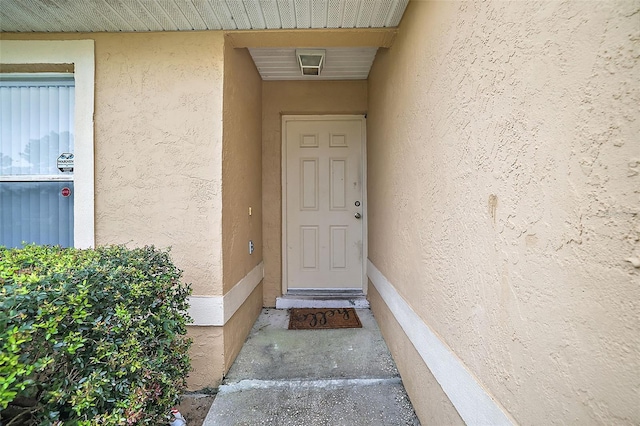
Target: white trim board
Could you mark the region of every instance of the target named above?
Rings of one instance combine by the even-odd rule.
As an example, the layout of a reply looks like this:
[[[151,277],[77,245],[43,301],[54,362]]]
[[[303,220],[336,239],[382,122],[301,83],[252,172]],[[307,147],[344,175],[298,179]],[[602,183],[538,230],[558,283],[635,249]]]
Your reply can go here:
[[[93,247],[95,243],[94,200],[94,79],[95,74],[94,45],[94,40],[74,40],[54,41],[32,40],[0,40],[0,64],[11,64],[54,63],[52,64],[74,63],[75,97],[75,136],[74,152],[76,160],[74,168],[74,190],[75,194],[74,213],[74,248],[86,248]]]
[[[515,425],[516,423],[507,413],[487,392],[451,349],[443,342],[437,336],[422,320],[396,290],[383,274],[382,274],[369,259],[367,266],[367,275],[415,348],[418,352],[466,424],[471,425]]]
[[[235,313],[243,304],[262,280],[264,276],[264,267],[263,262],[261,262],[253,269],[223,296],[193,296],[188,298],[189,304],[189,314],[193,320],[192,326],[224,326]]]

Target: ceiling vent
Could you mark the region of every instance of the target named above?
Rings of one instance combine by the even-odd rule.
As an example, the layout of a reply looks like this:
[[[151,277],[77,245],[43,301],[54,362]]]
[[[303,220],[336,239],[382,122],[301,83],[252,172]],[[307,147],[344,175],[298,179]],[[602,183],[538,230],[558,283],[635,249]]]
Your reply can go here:
[[[324,65],[325,59],[325,50],[307,50],[297,49],[296,54],[301,71],[303,76],[319,76]]]

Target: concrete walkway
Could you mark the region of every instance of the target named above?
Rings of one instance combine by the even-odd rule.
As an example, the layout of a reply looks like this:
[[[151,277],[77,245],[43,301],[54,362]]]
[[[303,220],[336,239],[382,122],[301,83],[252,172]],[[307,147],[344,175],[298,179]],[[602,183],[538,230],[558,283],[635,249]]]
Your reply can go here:
[[[303,425],[307,426],[338,425],[419,425],[396,368],[371,312],[365,309],[357,310],[363,329],[311,330],[287,330],[288,314],[286,310],[264,309],[259,317],[239,355],[224,381],[204,422],[204,426],[251,425]]]

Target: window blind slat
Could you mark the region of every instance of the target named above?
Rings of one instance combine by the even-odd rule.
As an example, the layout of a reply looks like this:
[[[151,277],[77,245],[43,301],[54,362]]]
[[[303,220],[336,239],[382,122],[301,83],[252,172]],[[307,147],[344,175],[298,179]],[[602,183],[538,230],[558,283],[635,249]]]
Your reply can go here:
[[[73,174],[60,172],[57,168],[56,160],[61,153],[73,153],[74,97],[73,81],[67,78],[61,80],[27,77],[20,79],[0,75],[0,103],[0,176],[29,176],[29,181],[0,181],[0,244],[11,247],[20,246],[23,242],[69,246],[73,246],[73,181],[60,181],[59,176],[73,178]],[[60,193],[64,187],[71,188],[71,195],[66,198]],[[43,176],[35,181],[33,176]]]

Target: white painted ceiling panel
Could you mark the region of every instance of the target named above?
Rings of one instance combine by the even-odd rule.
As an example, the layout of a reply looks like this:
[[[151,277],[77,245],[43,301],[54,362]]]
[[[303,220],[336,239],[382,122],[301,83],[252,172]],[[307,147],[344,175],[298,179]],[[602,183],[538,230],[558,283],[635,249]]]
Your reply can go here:
[[[123,32],[257,29],[352,28],[366,28],[397,27],[409,0],[0,0],[0,32]]]
[[[237,29],[243,30],[252,29],[251,23],[246,11],[244,4],[244,1],[232,0],[225,0],[234,21]]]
[[[368,26],[372,18],[376,1],[377,0],[364,0],[360,2],[360,11],[358,15],[357,22],[357,27],[363,27]]]
[[[12,27],[17,28],[17,31],[22,31],[20,32],[28,31],[28,28],[22,23],[13,19],[11,16],[4,13],[5,12],[4,10],[0,10],[0,22],[5,21],[8,25]]]
[[[233,19],[233,17],[226,4],[226,2],[220,1],[213,1],[209,3],[211,9],[215,16],[221,24],[222,29],[237,29],[236,25]]]
[[[151,30],[151,27],[160,28],[157,22],[155,22],[135,0],[128,2],[109,0],[112,7],[123,19],[134,23],[133,28],[141,25]]]
[[[325,64],[319,76],[302,76],[297,60],[294,48],[250,48],[249,51],[263,80],[362,80],[367,78],[377,51],[375,47],[366,47],[362,48],[326,48]]]
[[[123,29],[120,31],[134,31],[135,25],[139,25],[138,22],[131,22],[136,20],[132,18],[126,9],[121,7],[121,4],[112,5],[109,1],[106,0],[95,5],[94,13],[97,12],[106,18],[107,21],[114,27]],[[51,13],[52,18],[56,16],[56,13]]]
[[[151,31],[161,31],[163,27],[151,14],[147,13],[146,9],[136,0],[132,0],[125,5],[137,19],[145,26]]]
[[[371,21],[371,27],[384,27],[386,23],[386,18],[389,14],[392,4],[392,0],[376,0],[374,10]]]
[[[342,16],[344,9],[344,1],[338,0],[329,0],[328,8],[327,13],[327,28],[339,28],[341,25]]]
[[[327,0],[314,0],[311,4],[311,18],[312,28],[327,28],[327,12],[328,4]]]
[[[295,28],[296,26],[295,13],[293,4],[293,0],[278,0],[276,4],[277,9],[281,19],[282,28]],[[272,4],[264,5],[266,10],[272,9]]]
[[[15,32],[16,31],[29,31],[30,26],[28,13],[23,9],[13,10],[12,6],[6,6],[0,9],[0,25],[4,25],[9,26],[10,24],[12,28],[16,28]],[[5,15],[8,19],[4,19]],[[44,25],[44,20],[42,24]]]
[[[356,27],[356,23],[360,8],[361,0],[345,0],[345,3],[341,27],[346,28],[351,28]]]
[[[260,0],[260,4],[265,22],[266,28],[271,29],[278,29],[282,27],[281,20],[281,15],[279,11],[278,7],[269,7],[269,4],[274,2],[274,0]]]
[[[294,6],[296,22],[296,27],[304,29],[311,28],[311,21],[310,10],[311,6],[307,0],[294,0]]]
[[[25,1],[23,5],[22,16],[26,17],[28,21],[30,17],[33,21],[50,25],[54,29],[57,31],[62,31],[63,24],[62,26],[58,17],[53,17],[49,20],[46,16],[46,11],[39,10],[38,5],[34,5],[31,1]]]
[[[40,9],[38,3],[34,4],[30,0],[25,0],[23,4],[24,11],[22,15],[35,20],[33,21],[43,22],[47,22],[46,16],[46,12],[43,13]],[[62,31],[62,26],[58,18],[54,17],[53,16],[49,24],[58,31]]]
[[[181,1],[179,6],[172,0],[154,0],[161,6],[171,19],[177,26],[179,30],[184,31],[196,29],[197,30],[206,29],[198,25],[198,22],[191,22],[187,19],[186,14],[182,11],[188,8],[187,2]]]
[[[368,28],[397,27],[410,0],[0,0],[0,32],[128,32],[218,30],[281,29],[333,28]],[[313,80],[366,79],[378,48],[326,48],[325,64],[320,76],[302,76],[295,55],[295,49],[262,48],[249,49],[263,80]]]
[[[252,28],[267,28],[265,20],[263,14],[261,5],[258,0],[245,0],[245,8]]]
[[[78,13],[77,16],[86,24],[98,30],[96,31],[105,31],[109,32],[118,31],[117,25],[100,13],[97,7],[89,7],[88,3],[81,2],[77,8]]]
[[[398,26],[400,21],[409,2],[409,0],[398,0],[396,3],[394,0],[394,3],[390,10],[386,21],[385,22],[385,27],[393,27]]]
[[[206,29],[215,30],[223,29],[220,23],[216,14],[212,10],[210,2],[203,2],[197,1],[193,3],[193,4],[198,13],[204,21]]]
[[[176,8],[176,12],[181,11],[187,22],[187,25],[190,25],[192,29],[197,30],[204,30],[208,29],[206,24],[202,17],[198,11],[195,7],[193,3],[188,2],[184,2],[183,5],[185,7]],[[173,3],[173,0],[170,1]]]

